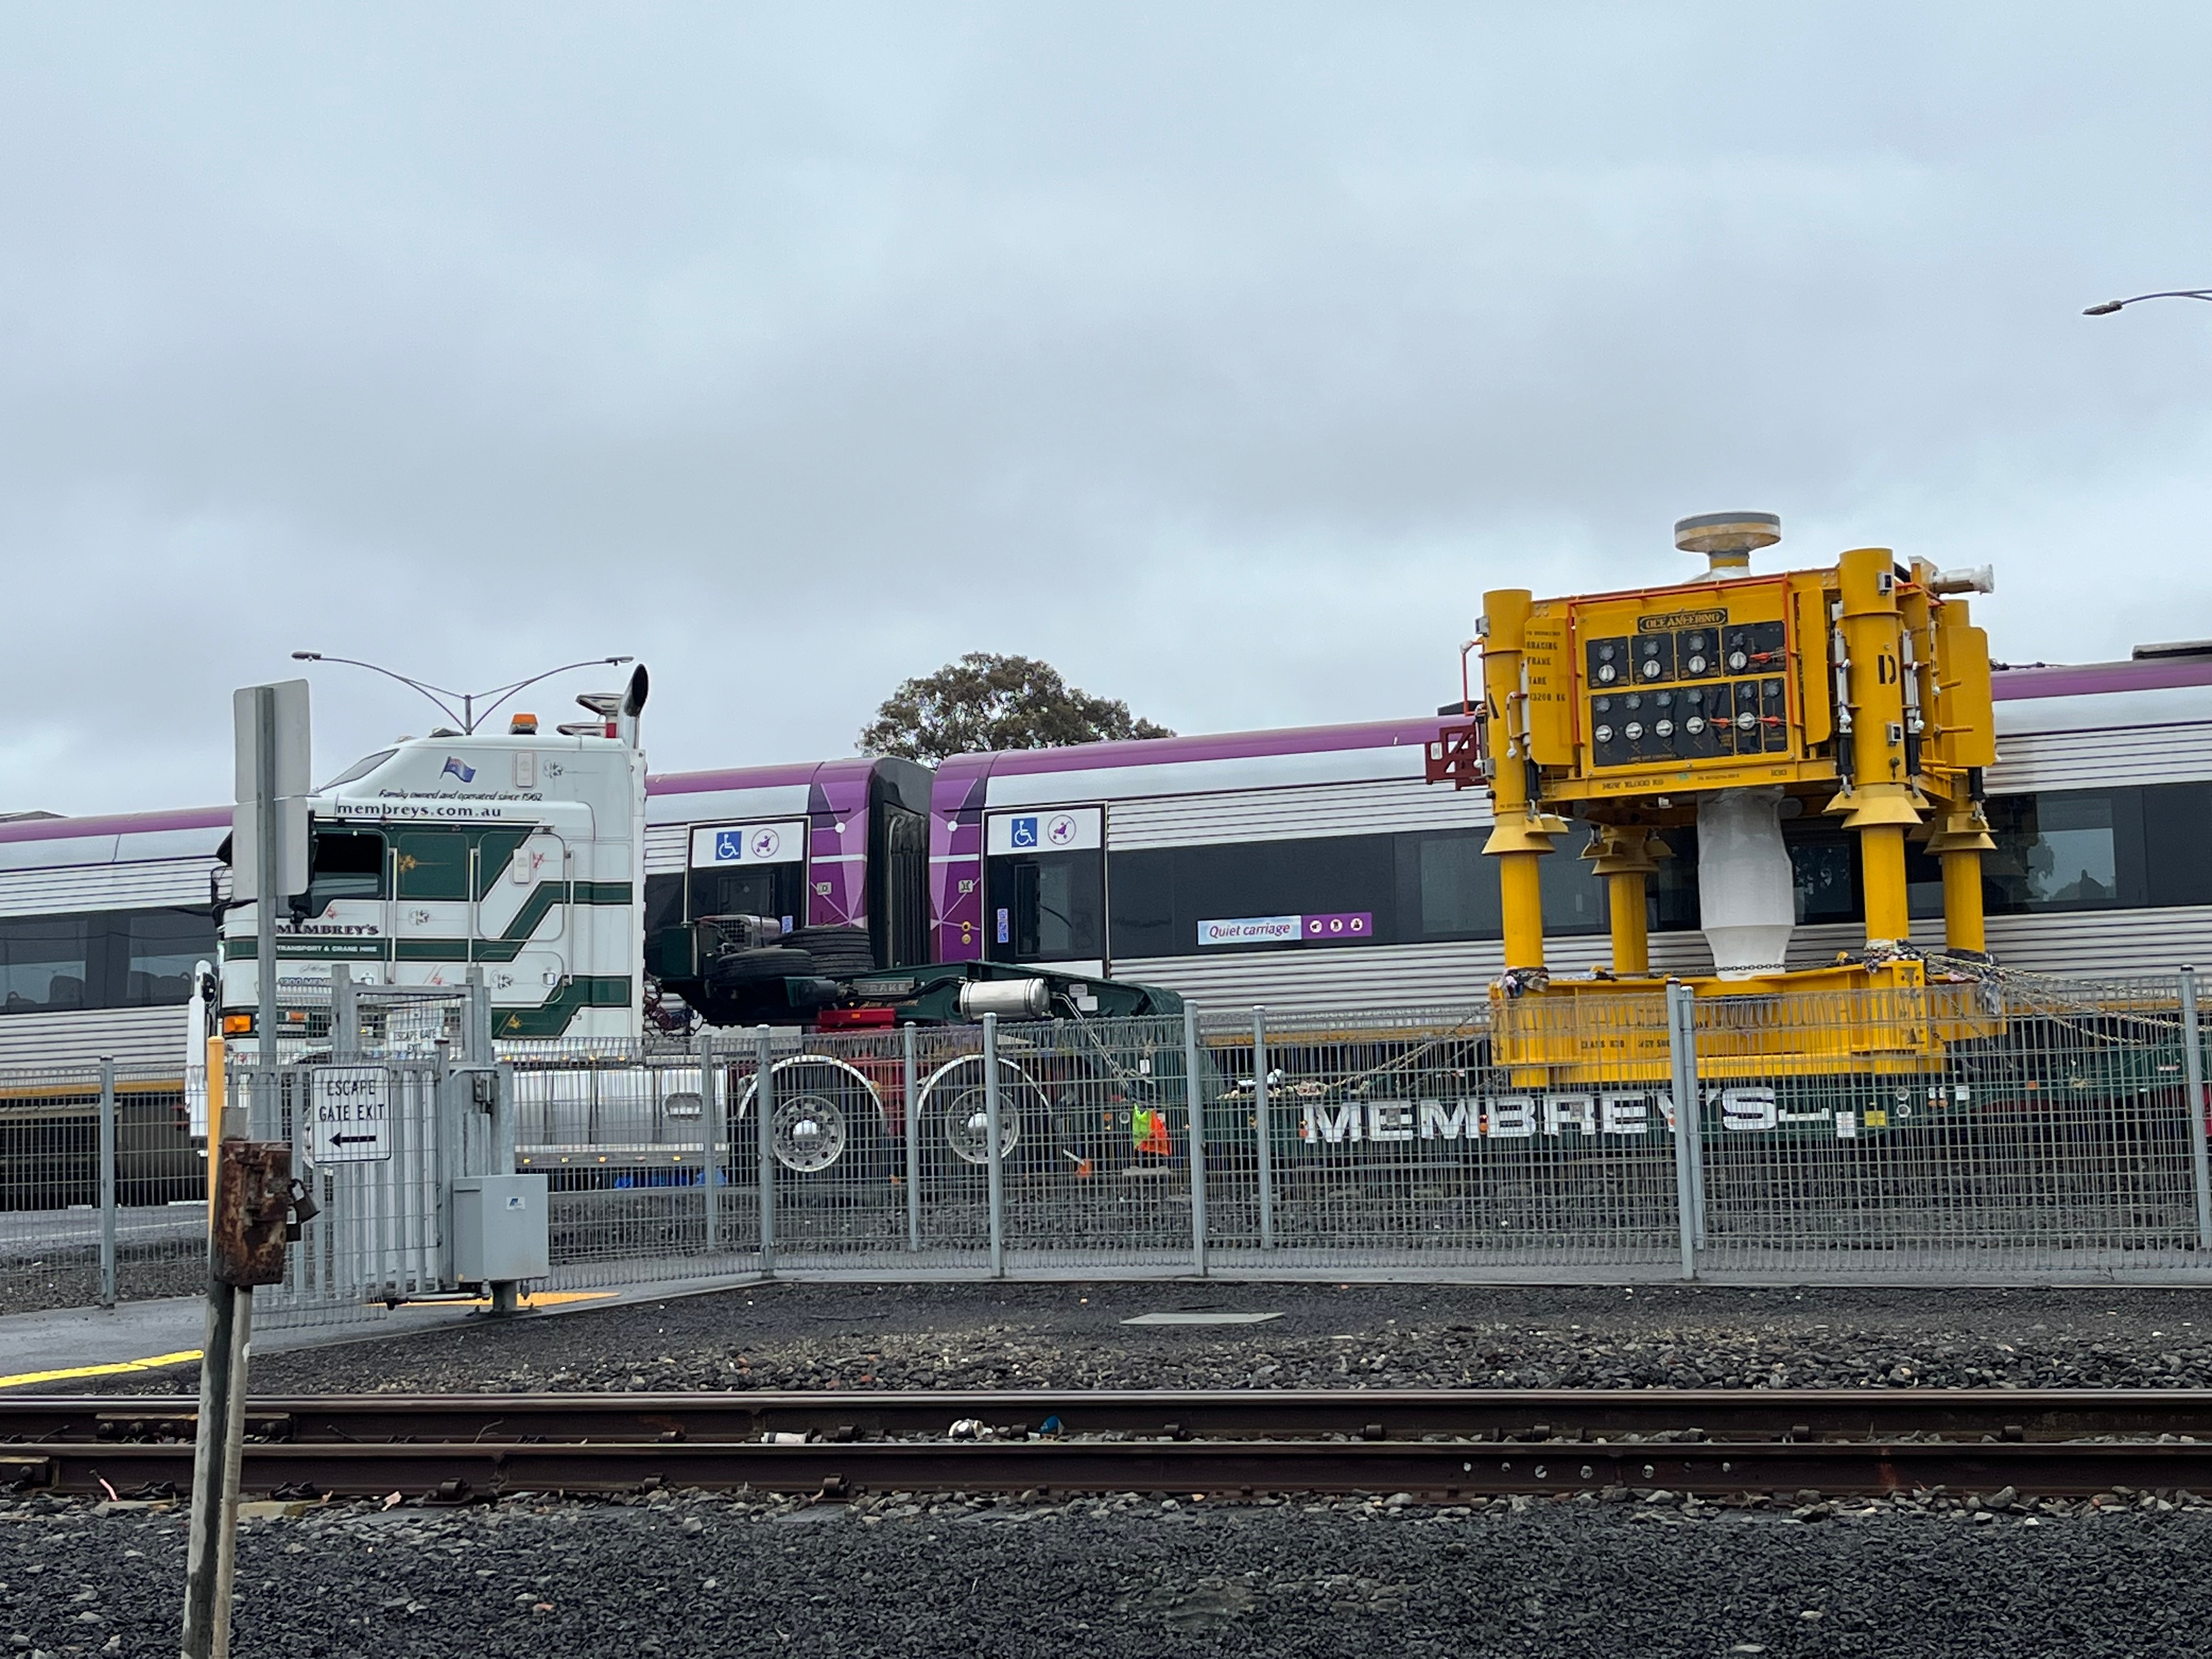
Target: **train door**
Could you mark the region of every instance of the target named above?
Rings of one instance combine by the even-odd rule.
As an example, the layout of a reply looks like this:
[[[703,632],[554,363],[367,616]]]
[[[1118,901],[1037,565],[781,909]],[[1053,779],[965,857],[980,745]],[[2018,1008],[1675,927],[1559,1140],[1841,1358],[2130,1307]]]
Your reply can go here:
[[[701,826],[691,831],[686,899],[686,920],[738,915],[765,917],[781,921],[787,933],[807,926],[806,859],[807,824],[805,819]]]
[[[1074,972],[1103,975],[1108,970],[1103,807],[1086,806],[996,812],[987,816],[985,884],[986,956],[993,961],[1048,963]]]

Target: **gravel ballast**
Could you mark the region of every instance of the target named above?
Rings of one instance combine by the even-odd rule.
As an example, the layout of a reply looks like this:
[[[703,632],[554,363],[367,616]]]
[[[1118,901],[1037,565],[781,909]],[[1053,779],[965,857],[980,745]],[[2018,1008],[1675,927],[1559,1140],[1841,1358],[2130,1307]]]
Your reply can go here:
[[[237,1655],[712,1655],[962,1656],[1249,1654],[1794,1656],[2005,1653],[2087,1656],[2198,1652],[2212,1598],[2199,1567],[2212,1543],[2212,1511],[2151,1507],[2045,1516],[1871,1506],[1863,1514],[1527,1499],[1471,1514],[1402,1503],[1217,1507],[1153,1494],[1046,1505],[911,1498],[859,1505],[807,1505],[677,1492],[593,1504],[520,1498],[462,1510],[343,1504],[246,1523],[240,1553]],[[173,1653],[185,1547],[179,1511],[41,1501],[0,1510],[0,1641],[25,1656]]]
[[[669,1301],[450,1328],[404,1338],[257,1356],[252,1384],[257,1393],[751,1389],[1292,1388],[2002,1387],[2198,1388],[2212,1386],[2212,1293],[2180,1290],[1902,1290],[1155,1284],[863,1285],[799,1282],[769,1284]],[[1129,1326],[1121,1322],[1143,1312],[1209,1310],[1279,1313],[1266,1324]],[[196,1388],[192,1368],[102,1380],[112,1393]]]

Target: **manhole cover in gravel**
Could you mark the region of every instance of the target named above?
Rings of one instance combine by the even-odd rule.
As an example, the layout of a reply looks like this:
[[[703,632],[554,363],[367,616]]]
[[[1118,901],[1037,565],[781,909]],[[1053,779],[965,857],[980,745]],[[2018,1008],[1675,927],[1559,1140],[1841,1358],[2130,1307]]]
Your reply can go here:
[[[1125,1325],[1145,1326],[1227,1326],[1258,1324],[1282,1317],[1281,1312],[1243,1312],[1220,1310],[1150,1312],[1121,1321]]]

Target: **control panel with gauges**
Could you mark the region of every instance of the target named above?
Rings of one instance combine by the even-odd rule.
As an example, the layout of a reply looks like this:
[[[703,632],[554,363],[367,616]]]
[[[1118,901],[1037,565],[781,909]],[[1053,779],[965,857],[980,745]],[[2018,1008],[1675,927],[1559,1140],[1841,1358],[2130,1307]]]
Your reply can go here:
[[[1562,799],[1796,780],[1832,733],[1831,651],[1820,572],[1728,580],[1638,592],[1534,602],[1525,628],[1527,755],[1547,774],[1543,794]]]

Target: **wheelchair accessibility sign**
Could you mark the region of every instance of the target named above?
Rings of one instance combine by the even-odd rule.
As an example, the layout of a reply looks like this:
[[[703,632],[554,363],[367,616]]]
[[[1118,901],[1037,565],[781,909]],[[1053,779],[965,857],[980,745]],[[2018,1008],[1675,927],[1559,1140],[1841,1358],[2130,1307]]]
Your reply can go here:
[[[765,865],[797,862],[805,857],[805,826],[802,822],[708,826],[693,831],[690,861],[694,867],[735,865]]]
[[[988,855],[1080,851],[1098,848],[1103,843],[1103,810],[1095,806],[994,815],[987,822],[987,851]]]

